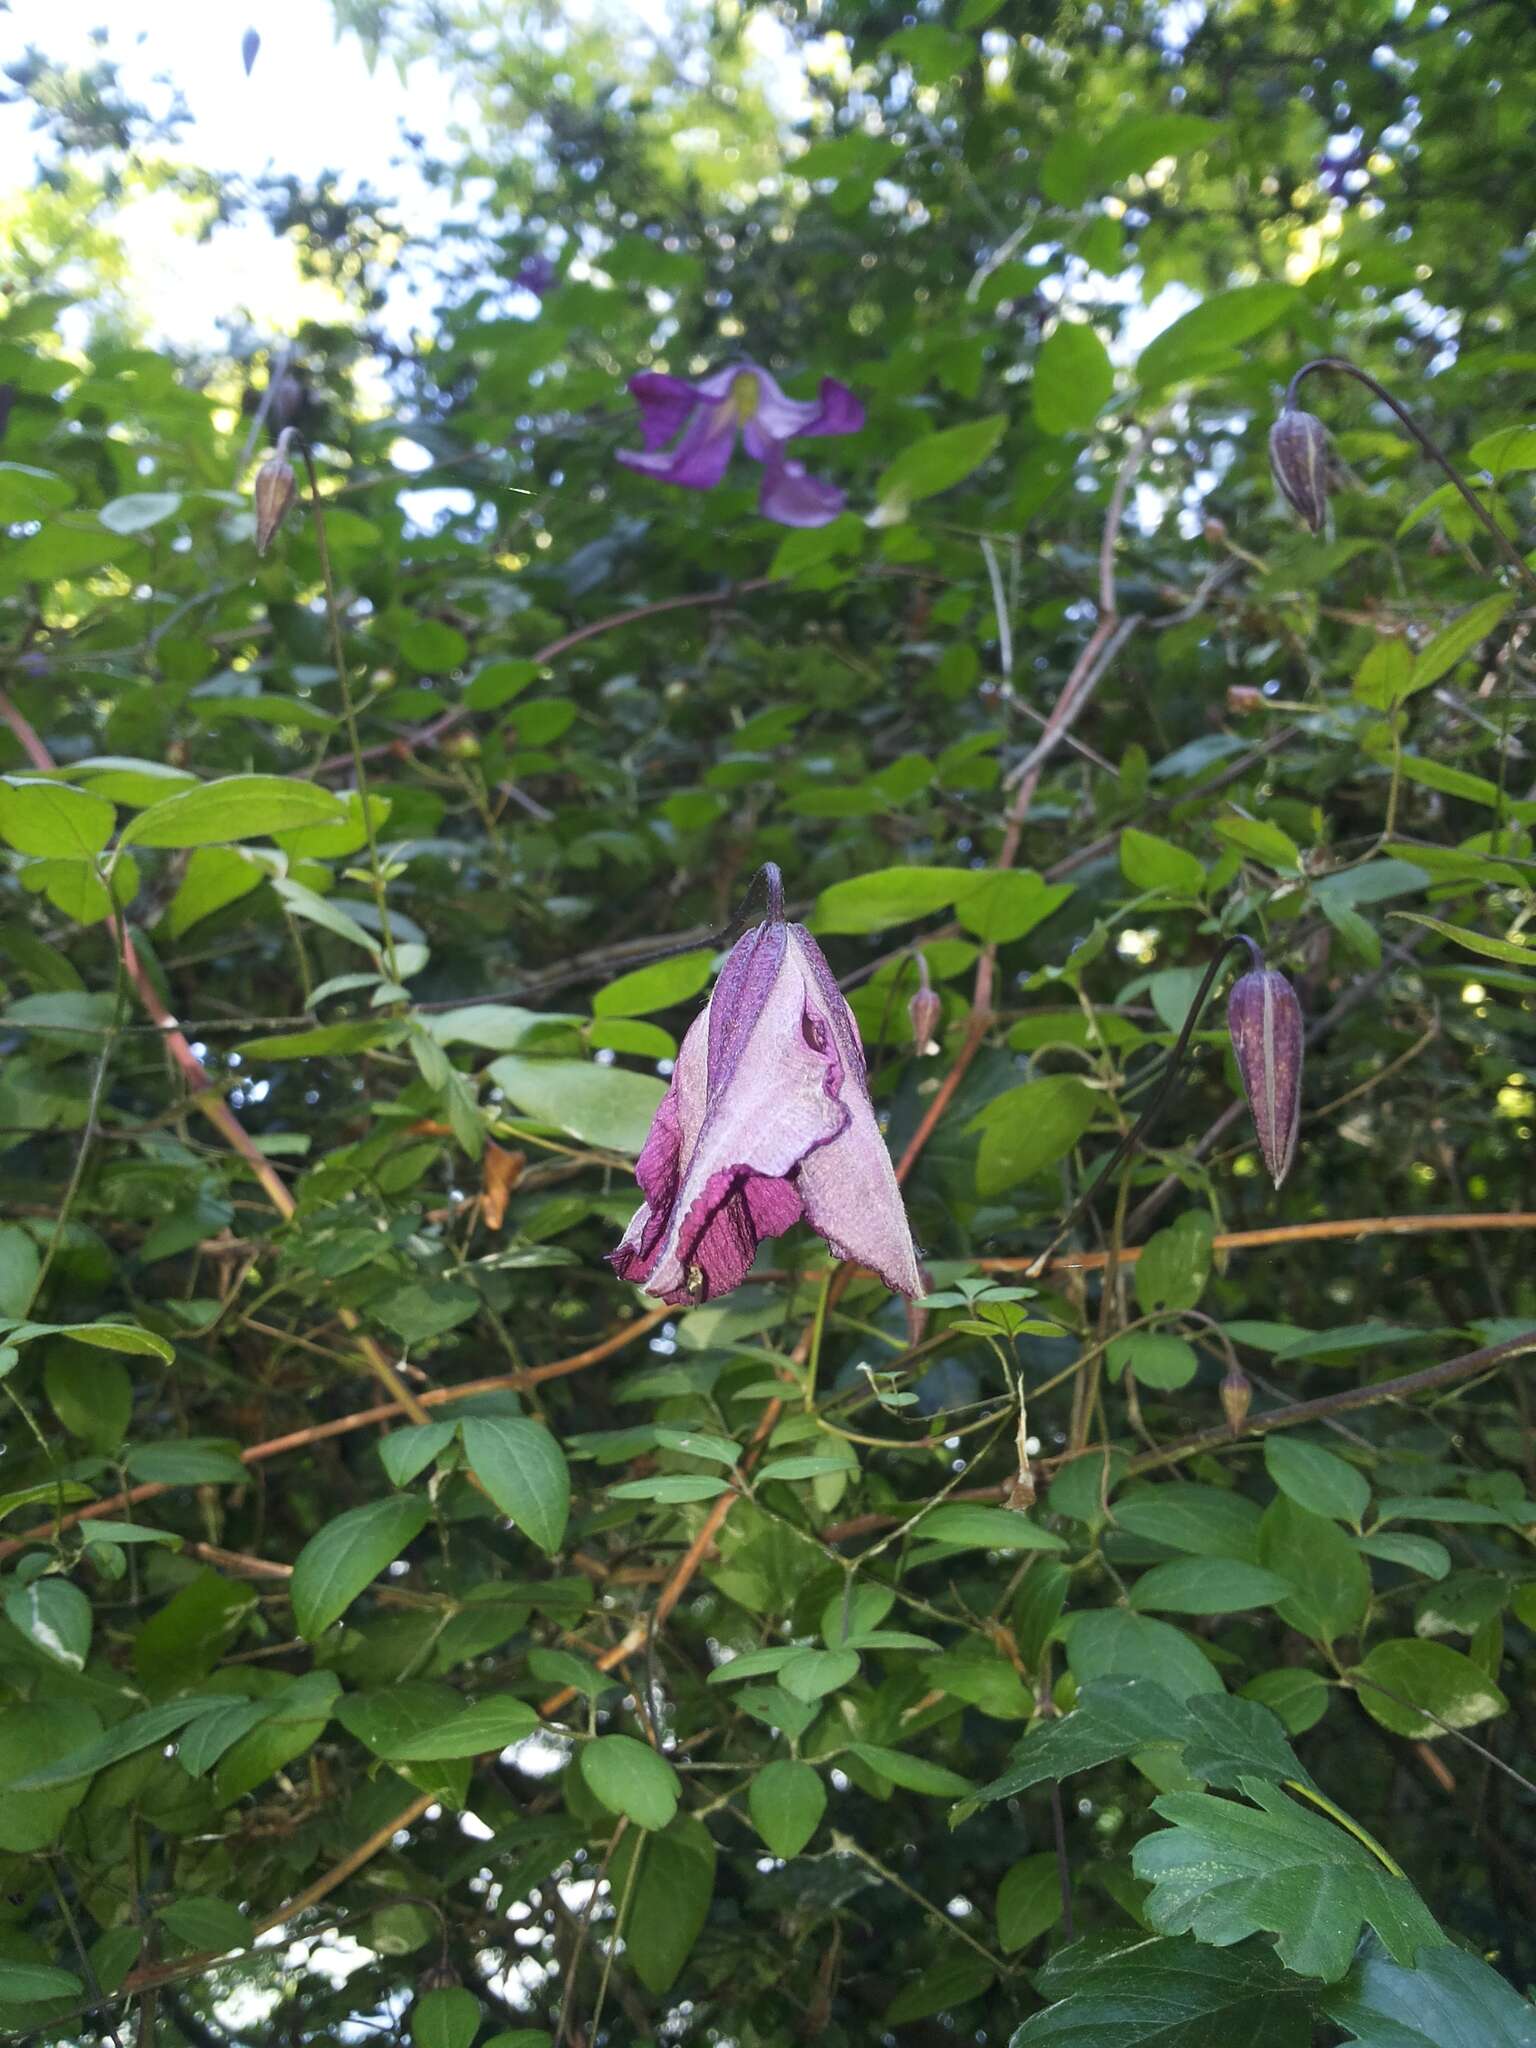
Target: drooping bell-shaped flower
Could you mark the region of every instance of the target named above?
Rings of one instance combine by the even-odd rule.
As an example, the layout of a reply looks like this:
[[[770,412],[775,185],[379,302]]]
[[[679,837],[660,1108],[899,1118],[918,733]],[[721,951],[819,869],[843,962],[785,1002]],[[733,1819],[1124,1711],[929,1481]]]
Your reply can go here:
[[[709,1002],[683,1041],[671,1081],[636,1166],[645,1199],[610,1259],[618,1274],[665,1302],[685,1304],[715,1299],[741,1284],[761,1242],[805,1220],[838,1255],[874,1269],[892,1290],[912,1297],[926,1290],[890,1157],[875,1118],[857,1025],[818,946],[803,926],[785,921],[778,869],[769,866],[769,916],[735,944]]]
[[[786,451],[791,440],[858,432],[865,420],[864,407],[847,387],[831,377],[823,378],[817,400],[791,401],[767,371],[750,362],[726,367],[697,382],[649,371],[631,377],[628,388],[638,403],[644,450],[619,450],[618,459],[628,467],[666,483],[705,491],[720,483],[740,436],[748,454],[765,467],[757,509],[768,519],[792,527],[816,527],[829,523],[843,508],[847,496],[838,487],[809,475]]]
[[[1255,1125],[1261,1154],[1277,1190],[1291,1167],[1299,1128],[1304,1043],[1304,1021],[1299,999],[1286,977],[1262,965],[1262,955],[1249,943],[1255,965],[1233,985],[1228,1004],[1229,1033],[1238,1069]]]

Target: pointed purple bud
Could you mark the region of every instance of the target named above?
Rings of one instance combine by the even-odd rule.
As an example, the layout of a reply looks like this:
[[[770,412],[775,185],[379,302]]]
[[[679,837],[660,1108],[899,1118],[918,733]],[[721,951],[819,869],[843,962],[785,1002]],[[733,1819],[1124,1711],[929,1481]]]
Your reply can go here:
[[[918,951],[916,955],[921,984],[909,1001],[908,1009],[915,1048],[920,1053],[926,1053],[932,1045],[943,1013],[942,998],[931,988],[925,955]]]
[[[1329,492],[1337,480],[1337,462],[1330,435],[1322,422],[1310,413],[1288,406],[1280,413],[1271,430],[1269,441],[1270,466],[1275,484],[1286,502],[1314,535],[1321,532],[1327,520]]]
[[[893,1291],[914,1297],[926,1291],[888,1150],[875,1119],[857,1026],[820,950],[802,925],[785,923],[776,869],[769,876],[769,915],[731,950],[706,1010],[689,1029],[635,1172],[646,1197],[610,1260],[618,1274],[661,1300],[680,1305],[715,1299],[741,1284],[760,1244],[805,1220],[838,1256],[871,1267]]]
[[[1254,1122],[1262,1157],[1278,1190],[1293,1162],[1299,1125],[1304,1044],[1304,1022],[1300,1003],[1289,981],[1276,971],[1257,965],[1236,982],[1229,997],[1228,1024],[1234,1054]]]

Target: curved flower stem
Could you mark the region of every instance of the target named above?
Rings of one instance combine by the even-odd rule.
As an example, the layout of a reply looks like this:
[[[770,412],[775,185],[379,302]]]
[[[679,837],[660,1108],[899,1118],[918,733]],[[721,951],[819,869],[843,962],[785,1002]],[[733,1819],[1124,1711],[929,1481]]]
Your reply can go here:
[[[1296,394],[1305,377],[1322,370],[1352,376],[1386,405],[1425,454],[1441,469],[1512,566],[1535,591],[1536,573],[1433,438],[1421,427],[1395,396],[1370,374],[1344,358],[1326,356],[1311,360],[1295,372],[1283,401],[1287,410],[1296,406]]]
[[[1247,937],[1239,934],[1223,942],[1212,957],[1169,1056],[1162,1081],[1142,1113],[1097,1174],[1083,1190],[1047,1247],[1024,1266],[1024,1277],[1030,1279],[1038,1278],[1100,1187],[1134,1151],[1158,1115],[1178,1079],[1185,1053],[1218,973],[1228,953],[1242,946],[1257,958],[1257,949]]]

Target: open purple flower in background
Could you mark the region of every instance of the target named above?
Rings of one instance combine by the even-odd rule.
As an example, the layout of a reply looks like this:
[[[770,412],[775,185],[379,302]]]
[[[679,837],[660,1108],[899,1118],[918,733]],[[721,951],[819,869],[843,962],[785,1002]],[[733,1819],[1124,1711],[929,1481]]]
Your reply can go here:
[[[856,433],[866,419],[863,405],[845,385],[830,377],[823,378],[816,401],[787,399],[770,373],[752,363],[726,367],[697,382],[648,371],[631,377],[628,388],[638,403],[644,450],[620,450],[618,459],[631,469],[686,488],[708,490],[721,481],[740,435],[748,454],[765,467],[757,508],[764,517],[790,527],[816,527],[829,523],[843,509],[847,494],[831,483],[812,477],[785,450],[795,439]]]
[[[1246,941],[1254,965],[1232,987],[1228,1008],[1229,1037],[1256,1129],[1261,1154],[1277,1190],[1293,1162],[1299,1128],[1305,1029],[1300,1002],[1287,977],[1263,965],[1262,956],[1251,941]]]
[[[759,1242],[805,1221],[841,1256],[869,1266],[895,1291],[912,1297],[926,1290],[889,1154],[873,1113],[858,1028],[820,950],[803,926],[784,921],[780,871],[768,865],[769,915],[732,948],[706,1009],[690,1028],[635,1171],[646,1198],[610,1259],[619,1275],[669,1304],[699,1303],[726,1294],[747,1276]]]

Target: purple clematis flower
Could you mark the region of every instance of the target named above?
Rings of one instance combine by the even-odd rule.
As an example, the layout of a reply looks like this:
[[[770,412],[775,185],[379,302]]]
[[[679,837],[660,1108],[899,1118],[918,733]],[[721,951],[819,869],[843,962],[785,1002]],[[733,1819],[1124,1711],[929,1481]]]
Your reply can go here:
[[[803,926],[784,921],[780,871],[768,865],[769,915],[732,948],[708,1005],[685,1036],[667,1095],[659,1107],[635,1172],[646,1197],[610,1260],[620,1276],[670,1304],[700,1303],[727,1293],[746,1277],[760,1242],[806,1220],[839,1256],[875,1269],[892,1290],[912,1297],[926,1291],[889,1154],[875,1119],[857,1025],[818,946]]]
[[[757,508],[764,517],[790,527],[816,527],[829,523],[843,508],[847,495],[835,485],[813,477],[785,451],[793,439],[857,433],[866,419],[863,405],[845,385],[830,377],[823,378],[817,401],[787,399],[769,372],[749,362],[721,369],[696,383],[661,373],[642,372],[629,380],[629,389],[639,404],[644,451],[622,450],[617,458],[628,467],[674,485],[705,491],[720,483],[740,435],[750,456],[765,466]]]
[[[514,277],[514,284],[542,299],[558,282],[559,274],[555,263],[545,255],[536,254],[524,259]]]

